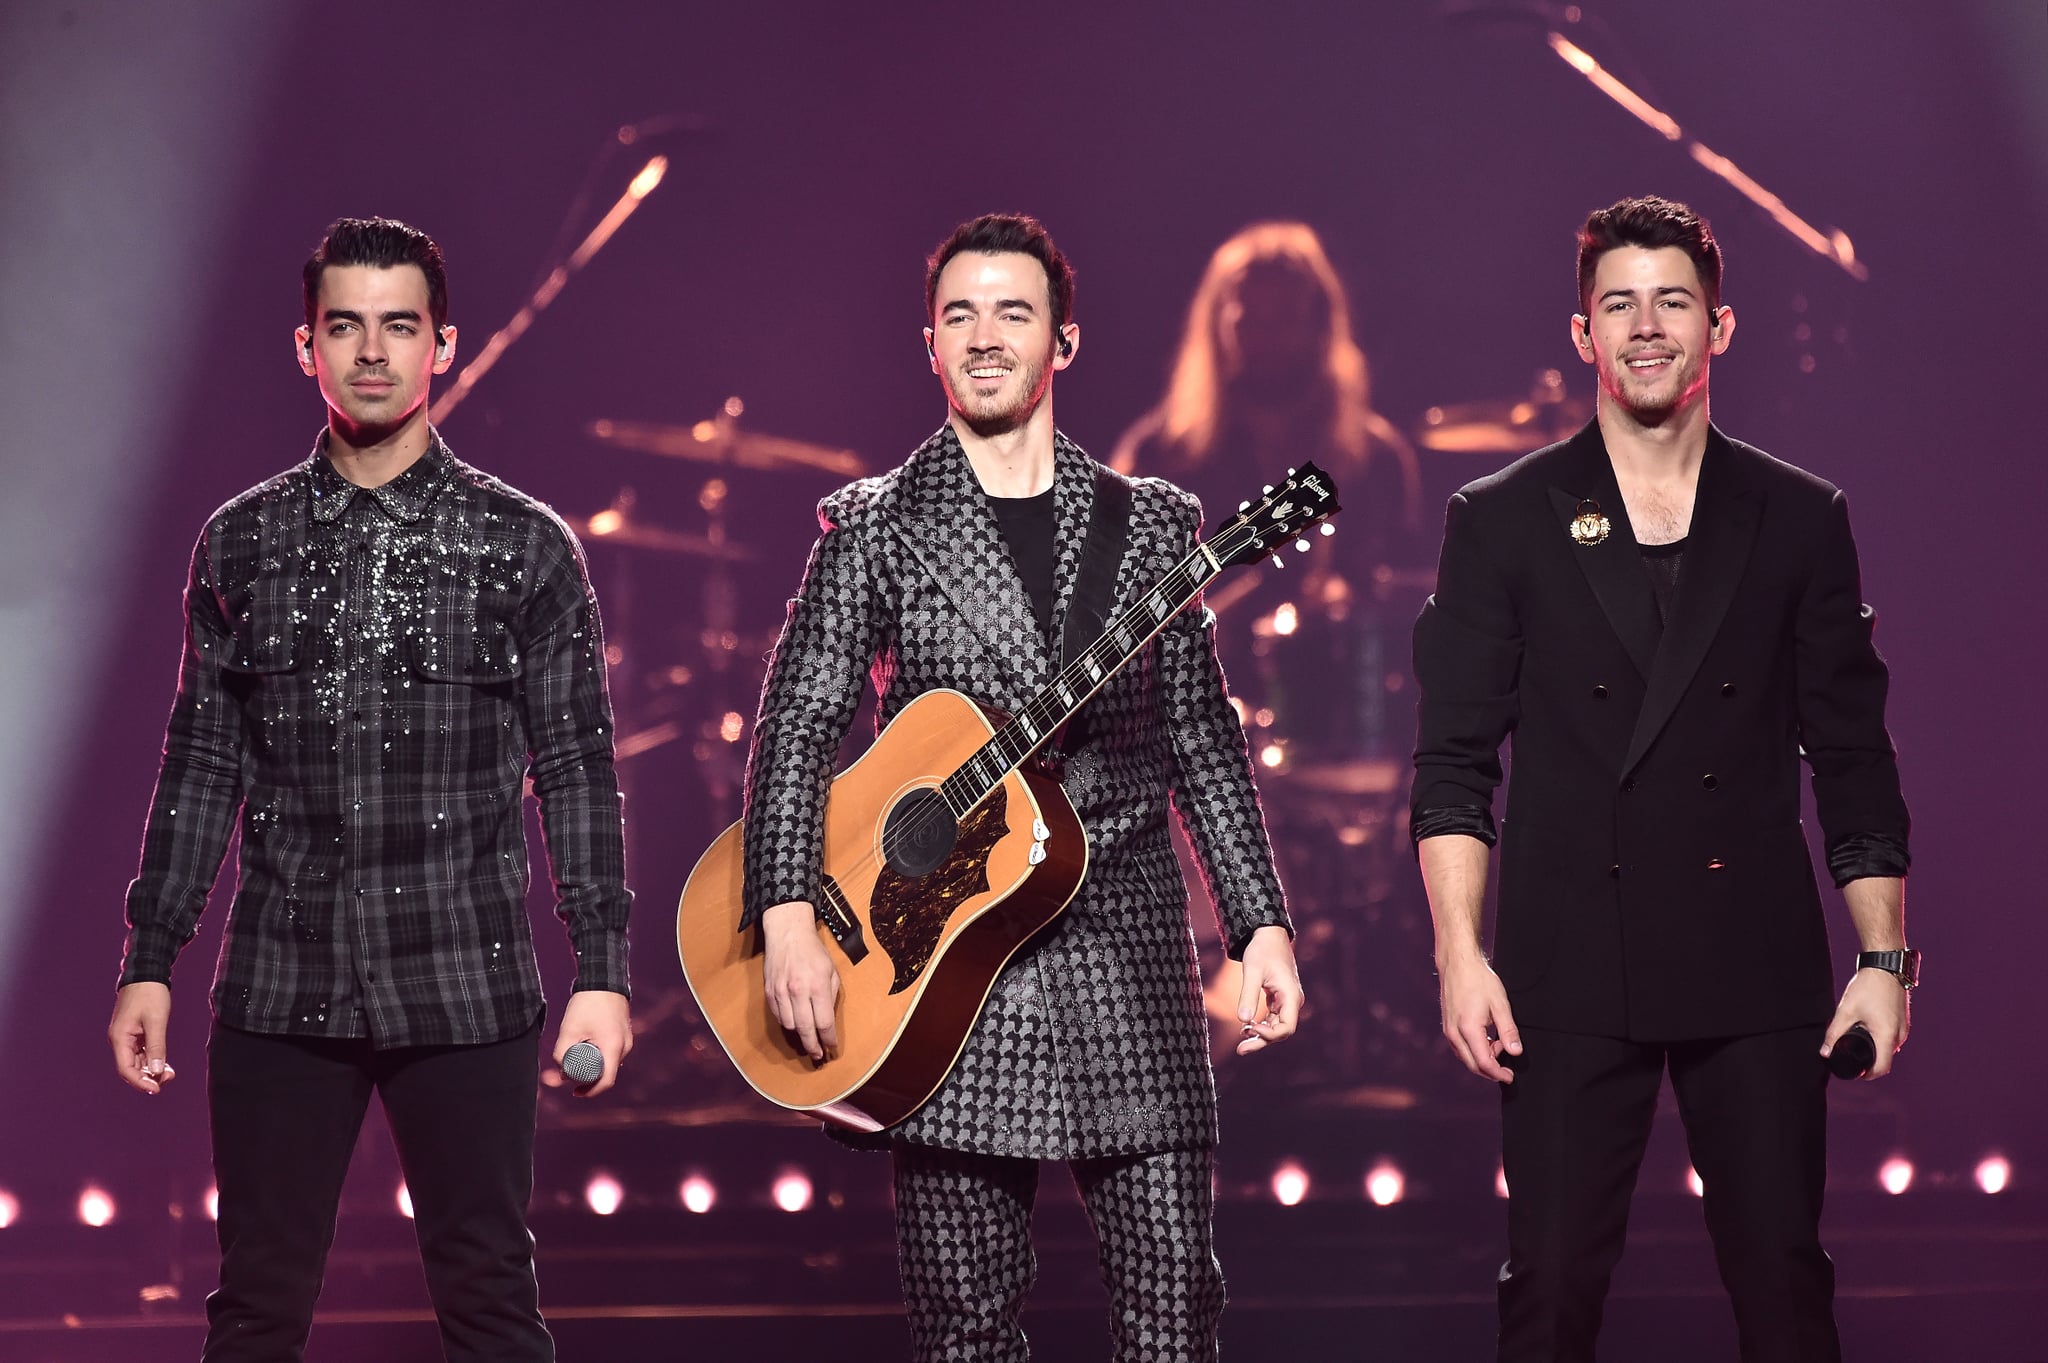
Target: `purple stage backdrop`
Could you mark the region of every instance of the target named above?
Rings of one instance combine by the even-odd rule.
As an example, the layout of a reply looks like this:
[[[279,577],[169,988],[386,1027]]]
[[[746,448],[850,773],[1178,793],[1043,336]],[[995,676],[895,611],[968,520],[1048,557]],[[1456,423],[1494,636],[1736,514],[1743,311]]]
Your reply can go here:
[[[1159,396],[1193,289],[1215,244],[1262,218],[1312,223],[1347,284],[1379,411],[1413,433],[1431,406],[1520,398],[1546,366],[1591,396],[1568,345],[1573,231],[1587,210],[1640,191],[1687,199],[1714,221],[1741,335],[1718,369],[1717,423],[1844,486],[1850,497],[1915,827],[1907,922],[1927,961],[1911,1042],[1893,1079],[1837,1096],[1838,1167],[1831,1222],[1856,1358],[2032,1358],[2048,1222],[2048,1138],[2032,1030],[2047,951],[2029,793],[2048,766],[2048,637],[2038,624],[2048,472],[2042,413],[2041,243],[2048,235],[2048,22],[2040,3],[1391,4],[1269,3],[359,5],[10,0],[0,25],[0,884],[0,1356],[109,1359],[191,1352],[206,1260],[205,997],[232,871],[179,969],[171,1049],[184,1081],[150,1102],[116,1082],[104,1037],[135,855],[175,676],[183,579],[195,531],[217,504],[306,455],[323,410],[290,354],[302,260],[337,215],[405,218],[440,239],[468,360],[658,154],[665,177],[444,423],[454,451],[579,519],[614,507],[688,537],[722,530],[750,559],[721,575],[703,557],[590,542],[592,569],[614,633],[634,886],[636,1011],[649,1030],[607,1105],[544,1109],[541,1181],[563,1205],[540,1227],[543,1306],[567,1308],[550,1253],[643,1242],[655,1256],[711,1232],[675,1205],[685,1167],[731,1183],[801,1166],[866,1222],[834,1235],[873,1259],[839,1321],[757,1335],[708,1307],[747,1302],[778,1318],[818,1245],[767,1205],[716,1233],[752,1256],[697,1313],[644,1311],[669,1343],[808,1342],[867,1321],[899,1353],[886,1236],[886,1162],[845,1154],[798,1126],[764,1128],[702,1049],[671,944],[672,906],[697,850],[731,817],[760,667],[837,474],[713,467],[593,437],[595,421],[691,425],[740,397],[743,427],[894,463],[943,419],[920,343],[922,256],[957,220],[992,209],[1040,215],[1077,265],[1084,352],[1057,384],[1060,427],[1100,457]],[[1348,1357],[1368,1321],[1397,1359],[1486,1346],[1500,1237],[1489,1094],[1436,1053],[1405,1114],[1305,1115],[1295,1149],[1258,1137],[1271,1109],[1224,1070],[1225,1265],[1246,1320],[1295,1318],[1300,1357]],[[1671,1318],[1706,1322],[1655,1357],[1733,1356],[1695,1209],[1674,1173],[1671,1214],[1648,1219],[1614,1329],[1651,1342]],[[432,1350],[415,1272],[387,1293],[367,1269],[330,1280],[328,1308],[390,1314],[394,1358]],[[396,1174],[383,1134],[366,1132],[341,1243],[380,1263]],[[1696,137],[1821,230],[1845,233],[1864,280],[1800,241],[1687,150]],[[1402,1249],[1358,1182],[1373,1157],[1416,1169],[1450,1148],[1471,1149],[1471,1175],[1409,1176]],[[1369,926],[1342,901],[1306,905],[1325,933],[1396,932],[1418,978],[1429,970],[1412,867],[1394,893],[1406,927]],[[1660,134],[1560,58],[1551,27],[1684,130]],[[559,1330],[597,1357],[624,1340],[599,1274]],[[139,1289],[170,1282],[162,1335],[38,1333],[67,1310],[89,1327],[147,1311]],[[1430,522],[1448,492],[1510,456],[1422,452]],[[1332,1170],[1293,1221],[1278,1218],[1268,1180],[1282,1155]],[[1350,1295],[1340,1266],[1428,1254],[1443,1268]],[[1256,1260],[1320,1255],[1314,1303],[1259,1278]],[[566,991],[568,952],[539,892],[534,925],[552,997]],[[617,1223],[581,1211],[585,1175],[603,1166],[627,1189]],[[1085,1280],[1081,1308],[1040,1317],[1041,1338],[1100,1342]],[[84,1185],[106,1188],[117,1219],[91,1237],[71,1223]],[[1906,1193],[1878,1193],[1878,1162],[1897,1154],[1919,1170]],[[1997,1153],[2013,1172],[1997,1198],[1971,1187],[1977,1162]],[[77,1306],[49,1271],[54,1260],[92,1265]],[[315,1330],[315,1357],[349,1357],[345,1322]],[[1324,1014],[1372,1003],[1319,990],[1312,959],[1306,983]],[[1903,1308],[1853,1293],[1896,1282]],[[1837,956],[1854,940],[1830,895]],[[1684,1169],[1668,1112],[1658,1147]]]

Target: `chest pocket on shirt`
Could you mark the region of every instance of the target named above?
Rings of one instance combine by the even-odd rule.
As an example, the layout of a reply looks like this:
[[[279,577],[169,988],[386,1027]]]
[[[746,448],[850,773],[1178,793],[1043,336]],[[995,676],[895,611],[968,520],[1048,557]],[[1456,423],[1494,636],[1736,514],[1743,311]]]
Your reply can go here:
[[[436,681],[483,686],[509,686],[519,675],[521,654],[509,620],[486,614],[479,618],[466,619],[449,629],[423,631],[412,638],[409,644],[412,667],[419,675]]]
[[[285,610],[263,600],[260,596],[246,607],[234,623],[231,644],[222,660],[222,666],[232,672],[251,675],[279,674],[294,671],[300,663],[300,628]]]

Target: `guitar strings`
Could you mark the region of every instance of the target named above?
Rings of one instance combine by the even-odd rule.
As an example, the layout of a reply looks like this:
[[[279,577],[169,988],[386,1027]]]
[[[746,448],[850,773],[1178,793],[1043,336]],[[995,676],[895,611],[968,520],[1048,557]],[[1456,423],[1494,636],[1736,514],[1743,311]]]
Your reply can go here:
[[[1043,722],[1052,717],[1044,704],[1063,690],[1072,691],[1082,680],[1085,665],[1092,660],[1101,672],[1077,702],[1064,708],[1063,723],[1139,652],[1221,572],[1220,566],[1198,575],[1193,569],[1213,552],[1218,561],[1234,558],[1250,543],[1257,543],[1258,536],[1249,511],[1243,512],[1213,540],[1199,544],[1151,589],[1141,603],[1185,575],[1193,582],[1178,604],[1162,614],[1145,637],[1132,644],[1114,666],[1106,666],[1110,658],[1094,656],[1106,644],[1112,644],[1130,610],[1112,621],[1111,625],[1027,704],[1020,716],[1009,719],[933,790],[941,797],[936,805],[928,804],[894,830],[885,829],[880,842],[880,857],[885,860],[902,848],[906,840],[919,840],[948,821],[963,821],[1015,771],[1053,736],[1060,724]],[[946,788],[992,751],[1007,759],[1006,740],[1026,717],[1042,730],[1037,738],[999,768],[999,774],[959,811]],[[854,862],[847,870],[861,875],[878,862],[877,853],[870,851]]]

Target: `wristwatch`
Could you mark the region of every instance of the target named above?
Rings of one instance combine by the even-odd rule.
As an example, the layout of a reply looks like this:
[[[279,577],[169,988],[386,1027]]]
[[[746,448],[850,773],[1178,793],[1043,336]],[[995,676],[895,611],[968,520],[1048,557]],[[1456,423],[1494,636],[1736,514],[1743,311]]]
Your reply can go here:
[[[1869,951],[1859,953],[1854,962],[1858,970],[1867,968],[1880,970],[1895,976],[1907,991],[1914,989],[1919,981],[1921,954],[1917,949]]]

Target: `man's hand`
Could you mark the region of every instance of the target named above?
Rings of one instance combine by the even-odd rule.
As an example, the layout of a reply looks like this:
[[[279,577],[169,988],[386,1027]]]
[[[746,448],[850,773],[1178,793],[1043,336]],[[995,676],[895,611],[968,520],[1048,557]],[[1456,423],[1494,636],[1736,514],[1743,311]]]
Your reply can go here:
[[[166,1043],[171,1004],[171,993],[165,984],[145,981],[129,984],[119,991],[109,1030],[116,1068],[123,1081],[145,1094],[155,1096],[175,1078],[175,1070],[167,1060]]]
[[[1520,1055],[1523,1049],[1502,983],[1483,955],[1475,949],[1456,953],[1439,963],[1442,1030],[1461,1062],[1475,1075],[1501,1083],[1513,1083],[1514,1074],[1499,1063],[1501,1053]]]
[[[1256,929],[1242,954],[1242,981],[1238,1011],[1243,1035],[1235,1050],[1245,1056],[1290,1037],[1295,1032],[1304,997],[1288,930],[1281,926],[1270,925]]]
[[[1868,968],[1857,970],[1846,988],[1834,1016],[1827,1029],[1820,1054],[1827,1057],[1840,1037],[1859,1021],[1868,1030],[1875,1049],[1875,1060],[1864,1078],[1875,1080],[1889,1074],[1895,1053],[1905,1044],[1910,1027],[1909,995],[1898,979],[1887,971]]]
[[[813,905],[794,900],[765,909],[760,919],[764,946],[764,974],[768,1004],[780,1026],[796,1035],[803,1050],[817,1063],[823,1063],[829,1052],[837,1049],[836,1006],[842,989],[839,974],[819,934]]]
[[[632,1047],[629,1001],[624,994],[604,990],[582,990],[571,994],[566,1005],[553,1054],[554,1063],[559,1066],[568,1049],[577,1042],[586,1041],[597,1047],[603,1057],[603,1074],[592,1083],[574,1087],[575,1096],[586,1098],[602,1094],[614,1085],[621,1063]]]

